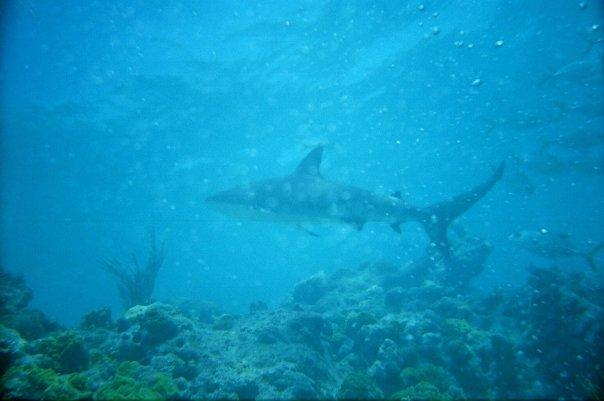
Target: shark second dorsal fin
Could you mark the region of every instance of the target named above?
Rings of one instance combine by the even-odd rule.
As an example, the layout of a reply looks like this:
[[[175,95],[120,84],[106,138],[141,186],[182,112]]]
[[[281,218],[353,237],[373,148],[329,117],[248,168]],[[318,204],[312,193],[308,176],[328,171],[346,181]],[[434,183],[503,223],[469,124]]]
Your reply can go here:
[[[301,161],[296,169],[296,174],[302,174],[314,176],[320,176],[320,166],[322,159],[323,147],[324,146],[320,145],[316,147]]]

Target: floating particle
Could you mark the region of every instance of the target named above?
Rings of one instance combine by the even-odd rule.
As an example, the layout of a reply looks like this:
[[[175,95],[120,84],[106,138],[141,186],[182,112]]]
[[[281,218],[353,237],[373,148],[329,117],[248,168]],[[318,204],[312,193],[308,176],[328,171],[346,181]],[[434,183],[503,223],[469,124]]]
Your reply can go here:
[[[502,40],[498,40],[495,42],[495,46],[497,47],[501,47],[504,43],[504,41]]]
[[[432,30],[432,34],[434,35],[438,35],[440,33],[440,29],[437,27],[433,27]]]
[[[481,84],[482,86],[482,82],[480,78],[479,80],[478,78],[473,81],[472,80],[471,86],[476,87],[480,86]]]
[[[438,12],[434,12],[432,15],[433,18],[439,17],[437,16],[439,15]]]
[[[418,7],[419,12],[420,11],[424,11],[425,10],[425,6],[422,4],[421,3]]]
[[[454,45],[459,48],[463,46],[464,42],[462,41],[456,41],[455,40]]]
[[[469,43],[467,46],[467,48],[471,48],[470,49],[474,47],[474,44],[473,43]]]
[[[585,2],[580,2],[579,4],[579,8],[583,10],[587,8],[587,3]]]
[[[540,228],[540,232],[543,234],[545,234],[549,231],[547,229],[543,228],[541,230]]]

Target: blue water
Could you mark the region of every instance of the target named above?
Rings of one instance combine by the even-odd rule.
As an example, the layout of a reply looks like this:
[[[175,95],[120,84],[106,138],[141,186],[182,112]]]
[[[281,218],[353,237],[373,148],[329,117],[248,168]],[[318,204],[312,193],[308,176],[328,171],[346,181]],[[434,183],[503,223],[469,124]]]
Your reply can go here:
[[[604,239],[603,131],[604,125],[602,79],[603,4],[598,1],[511,1],[411,1],[195,2],[5,2],[2,7],[1,131],[2,135],[1,265],[23,275],[34,293],[32,305],[63,324],[75,325],[86,312],[109,304],[117,315],[122,311],[113,278],[98,266],[103,258],[146,253],[145,234],[152,228],[166,244],[167,258],[157,280],[154,296],[157,300],[187,299],[215,301],[232,313],[246,312],[249,302],[260,300],[274,307],[285,299],[296,282],[322,270],[328,273],[366,261],[383,260],[401,264],[423,255],[428,240],[418,224],[407,224],[399,236],[385,224],[369,223],[359,232],[346,225],[314,226],[318,238],[288,225],[232,219],[207,208],[202,200],[214,192],[255,180],[288,174],[314,145],[325,144],[323,176],[384,194],[400,190],[411,204],[425,206],[464,191],[486,179],[500,161],[507,160],[506,178],[459,220],[460,227],[494,245],[486,271],[474,282],[482,289],[522,285],[529,263],[552,264],[510,242],[507,236],[518,230],[543,228],[567,233],[583,248]],[[563,142],[578,133],[594,140],[586,145]],[[570,258],[563,268],[585,270],[583,260]]]

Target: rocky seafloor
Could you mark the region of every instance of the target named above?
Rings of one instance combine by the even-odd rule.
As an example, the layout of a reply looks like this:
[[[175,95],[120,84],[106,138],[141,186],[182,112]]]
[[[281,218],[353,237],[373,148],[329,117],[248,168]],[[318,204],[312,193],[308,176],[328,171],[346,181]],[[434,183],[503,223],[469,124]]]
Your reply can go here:
[[[457,246],[455,263],[446,265],[429,257],[401,266],[384,263],[367,263],[328,275],[320,273],[296,285],[288,302],[270,310],[262,301],[251,304],[249,315],[225,315],[216,304],[197,302],[155,303],[133,307],[114,319],[107,308],[88,313],[77,328],[63,328],[47,319],[41,312],[26,308],[32,295],[21,280],[3,271],[0,278],[0,350],[1,394],[3,398],[54,399],[364,399],[386,398],[399,400],[537,398],[581,399],[602,397],[604,341],[604,294],[600,281],[556,267],[531,267],[526,285],[485,292],[472,287],[470,280],[481,272],[490,249],[488,245],[473,238]]]

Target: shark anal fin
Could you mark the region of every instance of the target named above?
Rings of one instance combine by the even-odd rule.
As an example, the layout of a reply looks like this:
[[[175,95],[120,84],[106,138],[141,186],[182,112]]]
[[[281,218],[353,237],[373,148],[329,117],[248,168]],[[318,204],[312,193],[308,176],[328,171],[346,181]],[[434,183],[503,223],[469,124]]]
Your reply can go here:
[[[391,224],[390,223],[390,227],[399,234],[401,234],[401,230],[400,223],[396,222]]]
[[[320,167],[322,159],[323,146],[319,145],[309,152],[305,158],[301,161],[296,169],[296,174],[303,174],[313,176],[320,176]]]

